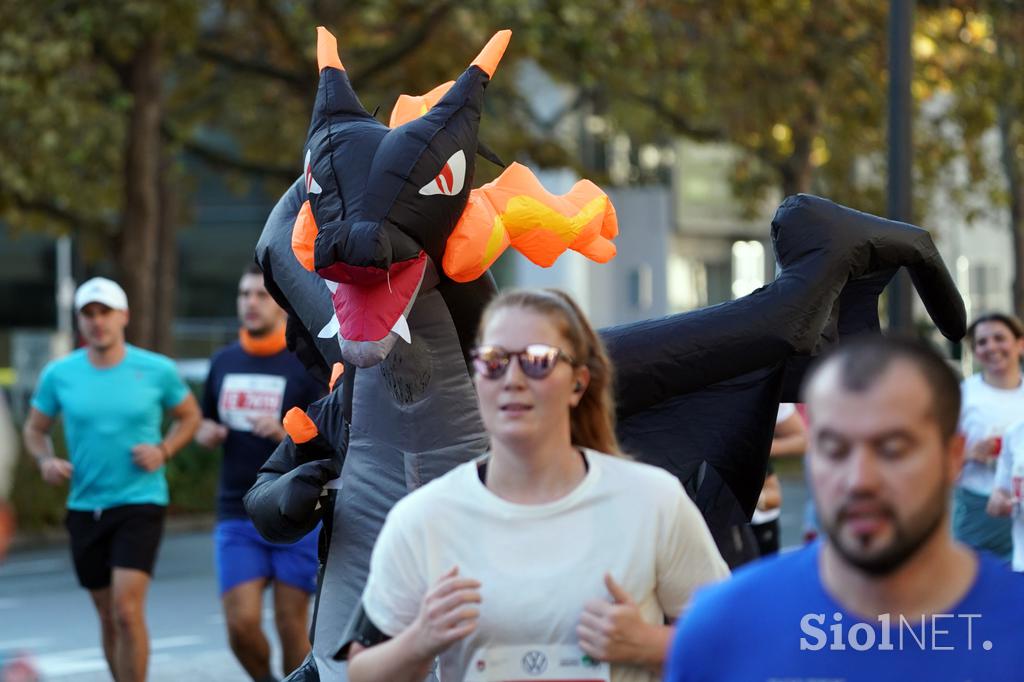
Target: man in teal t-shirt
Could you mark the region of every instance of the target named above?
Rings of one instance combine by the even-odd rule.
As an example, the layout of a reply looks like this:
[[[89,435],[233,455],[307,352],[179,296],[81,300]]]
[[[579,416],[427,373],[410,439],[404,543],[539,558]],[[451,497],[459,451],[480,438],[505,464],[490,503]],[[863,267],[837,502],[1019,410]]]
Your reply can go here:
[[[54,486],[70,480],[67,522],[76,574],[81,585],[90,592],[100,618],[104,651],[113,676],[119,682],[144,681],[148,662],[148,638],[144,616],[145,598],[162,533],[168,494],[163,465],[191,439],[201,419],[198,405],[169,358],[131,346],[125,340],[128,312],[127,297],[119,285],[105,278],[94,278],[81,285],[75,293],[78,326],[86,346],[44,367],[23,432],[26,447],[39,465],[42,477]],[[62,415],[70,461],[55,457],[49,434],[57,418]],[[165,412],[174,420],[165,436],[160,433]]]

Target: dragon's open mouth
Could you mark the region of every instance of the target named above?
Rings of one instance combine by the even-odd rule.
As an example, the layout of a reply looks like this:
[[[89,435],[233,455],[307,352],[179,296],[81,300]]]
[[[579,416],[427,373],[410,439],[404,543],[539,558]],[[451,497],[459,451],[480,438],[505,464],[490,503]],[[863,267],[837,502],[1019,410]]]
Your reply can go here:
[[[393,263],[388,270],[372,267],[351,266],[341,263],[334,264],[331,269],[338,282],[332,298],[341,337],[350,342],[379,342],[393,330],[407,341],[409,334],[404,317],[413,303],[423,281],[428,258],[422,250],[415,258]]]

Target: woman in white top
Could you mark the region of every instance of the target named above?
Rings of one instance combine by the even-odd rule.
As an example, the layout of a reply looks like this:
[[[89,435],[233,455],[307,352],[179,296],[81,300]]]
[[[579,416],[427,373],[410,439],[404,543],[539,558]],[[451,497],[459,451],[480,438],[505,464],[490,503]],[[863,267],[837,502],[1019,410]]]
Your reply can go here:
[[[1005,434],[1001,452],[998,457],[993,491],[987,506],[988,513],[997,517],[1010,517],[1012,521],[1012,570],[1024,573],[1024,509],[1021,504],[1024,500],[1024,420],[1009,428]]]
[[[977,318],[969,325],[966,335],[980,372],[964,379],[961,384],[962,400],[958,429],[965,438],[965,462],[954,493],[952,528],[954,537],[968,545],[1009,560],[1012,551],[1011,526],[1009,519],[993,516],[993,508],[986,514],[986,507],[994,490],[996,465],[1001,455],[1003,437],[1008,428],[1024,418],[1024,383],[1022,379],[1021,360],[1024,355],[1024,327],[1016,318],[999,313],[989,313]]]
[[[485,311],[473,356],[480,413],[491,440],[491,451],[410,494],[391,510],[375,547],[362,603],[365,629],[380,636],[351,645],[349,671],[352,682],[420,682],[439,656],[441,681],[499,682],[511,679],[655,681],[671,635],[668,623],[678,616],[696,588],[729,574],[699,513],[673,475],[620,457],[613,424],[611,365],[599,339],[577,306],[563,293],[551,291],[523,291],[500,295]]]

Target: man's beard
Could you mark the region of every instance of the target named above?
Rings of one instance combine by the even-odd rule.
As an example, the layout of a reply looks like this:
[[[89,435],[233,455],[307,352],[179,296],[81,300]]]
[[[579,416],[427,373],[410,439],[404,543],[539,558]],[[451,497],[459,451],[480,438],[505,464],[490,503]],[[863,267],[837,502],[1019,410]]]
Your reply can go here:
[[[910,559],[939,531],[947,512],[948,492],[941,483],[936,486],[935,492],[917,514],[902,522],[889,505],[883,505],[882,510],[893,527],[893,536],[888,545],[867,555],[845,545],[841,533],[844,506],[839,509],[831,520],[822,520],[822,527],[836,551],[847,563],[869,575],[879,577],[890,575]]]

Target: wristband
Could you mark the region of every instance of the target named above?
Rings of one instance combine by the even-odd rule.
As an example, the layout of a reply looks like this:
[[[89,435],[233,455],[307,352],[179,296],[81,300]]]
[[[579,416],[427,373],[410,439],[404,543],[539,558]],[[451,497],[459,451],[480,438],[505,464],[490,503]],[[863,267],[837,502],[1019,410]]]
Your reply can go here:
[[[158,447],[163,454],[164,462],[165,465],[171,458],[171,454],[165,443],[161,441],[158,445]]]

